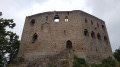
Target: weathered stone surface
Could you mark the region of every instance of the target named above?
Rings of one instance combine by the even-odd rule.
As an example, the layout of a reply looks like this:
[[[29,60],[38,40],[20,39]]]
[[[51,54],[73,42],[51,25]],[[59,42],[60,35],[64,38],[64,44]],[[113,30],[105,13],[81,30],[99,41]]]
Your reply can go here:
[[[19,50],[18,57],[22,57],[23,58],[27,61],[31,61],[35,60],[39,58],[44,58],[50,56],[62,55],[62,54],[59,53],[63,53],[63,55],[65,57],[65,52],[64,50],[66,50],[69,48],[71,49],[72,53],[71,55],[76,55],[79,57],[85,58],[88,63],[98,63],[100,60],[109,56],[112,56],[112,52],[108,35],[106,28],[105,22],[102,20],[93,16],[82,11],[76,10],[72,11],[61,11],[47,12],[34,15],[26,17],[25,23],[21,40],[20,48]],[[54,22],[54,20],[56,21],[60,21],[58,22]],[[69,56],[68,54],[67,56]],[[39,65],[39,62],[38,63]]]

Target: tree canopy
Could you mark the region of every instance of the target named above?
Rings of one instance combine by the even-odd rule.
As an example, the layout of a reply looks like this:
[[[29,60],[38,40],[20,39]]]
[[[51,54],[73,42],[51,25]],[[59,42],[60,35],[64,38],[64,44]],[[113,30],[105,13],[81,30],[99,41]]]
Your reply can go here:
[[[15,58],[16,55],[18,51],[20,41],[18,39],[20,38],[16,35],[17,34],[10,31],[8,31],[7,32],[6,27],[13,29],[16,25],[13,21],[13,19],[6,19],[0,18],[0,67],[5,67],[8,62],[9,61],[10,61],[14,58]],[[0,17],[2,15],[1,11],[0,13]],[[7,55],[9,56],[6,56]]]
[[[114,54],[114,58],[118,60],[119,62],[120,60],[120,46],[119,48],[115,50]]]

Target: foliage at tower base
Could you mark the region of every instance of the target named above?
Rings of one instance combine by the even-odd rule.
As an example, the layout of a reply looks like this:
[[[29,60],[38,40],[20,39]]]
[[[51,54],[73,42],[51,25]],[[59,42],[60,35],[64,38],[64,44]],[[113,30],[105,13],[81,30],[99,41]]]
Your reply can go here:
[[[83,58],[78,58],[76,55],[74,58],[73,67],[120,67],[120,63],[115,59],[111,58],[113,57],[108,57],[102,60],[101,59],[101,64],[90,64],[86,63],[85,59]]]
[[[115,50],[114,54],[114,58],[118,60],[120,63],[120,46],[119,48]]]
[[[120,67],[120,63],[115,59],[111,58],[113,57],[109,57],[104,59],[101,61],[101,64],[91,64],[91,67]]]
[[[6,27],[13,29],[15,26],[15,22],[14,24],[13,19],[6,19],[0,18],[0,67],[5,67],[14,57],[15,59],[17,52],[18,54],[18,50],[20,42],[18,39],[20,38],[16,35],[17,34],[10,31],[8,31],[7,32]],[[1,18],[2,13],[0,12],[1,13],[0,16]],[[6,56],[7,55],[9,56]]]

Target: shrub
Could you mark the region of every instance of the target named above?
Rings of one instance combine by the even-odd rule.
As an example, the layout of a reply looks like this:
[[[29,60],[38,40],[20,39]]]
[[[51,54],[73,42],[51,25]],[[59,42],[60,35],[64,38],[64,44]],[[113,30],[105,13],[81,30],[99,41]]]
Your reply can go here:
[[[120,63],[120,48],[118,49],[116,49],[114,53],[114,58],[117,59]]]
[[[76,56],[74,56],[74,58],[73,67],[88,67],[88,65],[86,63],[84,58],[79,58]]]
[[[67,60],[63,60],[62,63],[62,67],[69,67],[69,61]]]
[[[102,60],[101,63],[102,64],[91,64],[91,67],[120,67],[120,66],[119,62],[111,57],[109,57],[107,58]]]
[[[113,57],[109,57],[107,58],[102,60],[102,62],[103,66],[108,67],[115,67],[116,66],[116,62],[115,59],[111,58]]]

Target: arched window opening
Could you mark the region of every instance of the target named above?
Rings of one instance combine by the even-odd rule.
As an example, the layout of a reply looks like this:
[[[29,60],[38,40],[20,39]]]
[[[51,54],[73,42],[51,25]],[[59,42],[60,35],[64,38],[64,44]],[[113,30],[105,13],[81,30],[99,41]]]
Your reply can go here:
[[[107,42],[108,42],[108,40],[106,36],[104,36],[104,41]]]
[[[55,15],[54,20],[54,22],[59,22],[59,16],[57,15]]]
[[[97,27],[99,27],[99,24],[97,22]]]
[[[65,22],[68,22],[68,17],[66,15],[65,20]]]
[[[85,22],[87,23],[87,18],[85,18]]]
[[[36,33],[35,33],[32,38],[32,43],[33,43],[37,40],[38,36]]]
[[[30,23],[30,24],[32,27],[35,23],[35,19],[32,19]]]
[[[84,31],[84,35],[87,36],[89,36],[88,31],[86,28]]]
[[[93,25],[93,21],[91,19],[91,25]]]
[[[92,30],[91,35],[92,36],[90,37],[95,38],[95,34]]]
[[[66,44],[66,48],[70,48],[68,49],[74,48],[72,47],[72,43],[69,39]]]
[[[100,41],[101,39],[101,37],[99,33],[98,32],[97,37]]]

